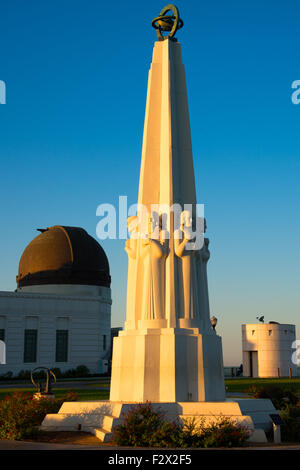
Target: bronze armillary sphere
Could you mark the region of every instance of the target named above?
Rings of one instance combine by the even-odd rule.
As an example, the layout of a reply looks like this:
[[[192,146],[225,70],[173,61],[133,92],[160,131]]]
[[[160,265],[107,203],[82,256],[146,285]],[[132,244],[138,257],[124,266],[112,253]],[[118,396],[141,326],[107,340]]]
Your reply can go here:
[[[183,27],[183,20],[180,18],[178,9],[175,5],[169,4],[162,9],[159,16],[152,20],[152,25],[156,30],[157,35],[159,41],[163,41],[164,39],[169,38],[175,40],[174,36],[177,30]],[[170,34],[164,36],[161,32],[167,32],[170,31]],[[170,10],[173,14],[168,16],[167,14]]]

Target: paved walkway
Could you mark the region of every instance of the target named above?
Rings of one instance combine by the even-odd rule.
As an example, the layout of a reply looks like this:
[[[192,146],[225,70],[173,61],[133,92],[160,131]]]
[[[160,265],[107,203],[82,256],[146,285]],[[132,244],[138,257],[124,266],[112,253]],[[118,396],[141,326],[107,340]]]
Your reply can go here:
[[[91,445],[88,446],[84,445],[56,444],[52,444],[36,442],[15,441],[7,440],[0,440],[0,452],[4,450],[47,450],[45,451],[54,450],[90,450],[107,451],[113,453],[120,451],[129,450],[133,452],[142,450],[151,451],[155,449],[143,448],[145,449],[128,448],[113,446],[105,446],[99,445],[95,446]],[[271,445],[267,446],[262,445],[255,447],[255,446],[240,448],[227,449],[221,448],[220,450],[236,450],[245,451],[260,450],[300,450],[300,444],[298,445],[279,445],[275,446]],[[193,451],[193,450],[200,451],[218,450],[219,449],[177,449],[182,452]],[[156,447],[155,452],[161,450]],[[173,449],[160,449],[166,451]]]
[[[98,450],[105,449],[104,447],[94,446],[75,445],[63,444],[52,444],[36,442],[30,442],[7,440],[0,440],[0,451],[7,450],[91,450]]]

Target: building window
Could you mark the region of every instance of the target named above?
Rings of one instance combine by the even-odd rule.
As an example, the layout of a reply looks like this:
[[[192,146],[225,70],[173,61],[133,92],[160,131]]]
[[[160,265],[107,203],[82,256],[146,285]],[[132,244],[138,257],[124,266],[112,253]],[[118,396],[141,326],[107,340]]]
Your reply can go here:
[[[24,363],[32,363],[36,362],[37,358],[37,329],[25,329],[24,340]]]
[[[106,335],[103,335],[103,349],[105,352],[106,348]]]
[[[56,330],[56,362],[67,362],[68,360],[68,330]]]
[[[0,329],[0,341],[3,341],[4,343],[5,339],[5,329]]]

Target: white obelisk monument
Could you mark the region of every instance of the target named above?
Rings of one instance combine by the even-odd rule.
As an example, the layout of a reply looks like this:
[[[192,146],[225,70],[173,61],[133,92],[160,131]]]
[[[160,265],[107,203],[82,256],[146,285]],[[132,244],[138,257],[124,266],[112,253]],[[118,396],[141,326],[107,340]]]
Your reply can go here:
[[[202,234],[202,244],[198,244],[194,229],[197,220],[194,172],[184,67],[181,58],[181,46],[174,38],[177,29],[183,25],[176,7],[169,4],[153,22],[157,29],[159,40],[155,43],[149,76],[138,201],[140,205],[137,215],[128,219],[130,236],[125,247],[128,257],[127,309],[125,327],[114,340],[110,400],[104,401],[65,402],[57,414],[48,414],[41,425],[44,430],[77,430],[80,423],[81,429],[92,433],[104,441],[110,441],[113,428],[118,425],[133,403],[151,402],[153,406],[164,411],[168,419],[189,418],[214,420],[219,415],[230,417],[252,429],[254,441],[266,442],[265,431],[271,428],[270,413],[276,412],[270,400],[225,399],[221,338],[217,335],[210,322],[207,276],[206,266],[209,258],[208,241]],[[163,31],[170,31],[169,36],[164,38]],[[170,9],[174,15],[165,15]],[[174,209],[181,207],[179,215]]]
[[[129,220],[130,239],[125,243],[129,262],[127,292],[127,307],[125,328],[114,340],[110,400],[126,402],[150,402],[224,401],[225,395],[221,339],[211,327],[209,307],[206,264],[209,258],[208,239],[204,239],[200,248],[194,248],[189,235],[196,218],[196,196],[188,105],[184,66],[181,57],[181,45],[170,35],[164,38],[159,28],[160,40],[155,42],[148,83],[138,201],[148,212],[149,224],[145,224],[148,233],[141,227],[143,218],[140,212]],[[167,210],[174,205],[181,206],[180,227],[175,227],[175,215]],[[167,227],[161,226],[165,216],[168,220]],[[193,208],[190,212],[183,209],[188,205]]]

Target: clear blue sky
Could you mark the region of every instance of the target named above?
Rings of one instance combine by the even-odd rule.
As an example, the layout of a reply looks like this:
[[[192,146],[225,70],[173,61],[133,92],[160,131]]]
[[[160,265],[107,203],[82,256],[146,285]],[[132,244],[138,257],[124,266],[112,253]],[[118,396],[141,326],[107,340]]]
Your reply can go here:
[[[219,319],[218,332],[222,335],[225,365],[239,365],[241,361],[241,324],[255,322],[257,315],[264,314],[266,319],[296,324],[299,333],[300,285],[299,157],[300,105],[291,104],[292,82],[300,78],[299,46],[300,32],[300,5],[298,0],[194,1],[177,0],[177,5],[186,25],[178,34],[186,68],[198,202],[205,204],[211,253],[209,276],[211,311]],[[7,85],[7,105],[0,105],[1,209],[0,290],[14,290],[19,258],[25,246],[37,235],[36,228],[58,224],[80,226],[96,237],[96,207],[103,202],[116,204],[120,195],[127,195],[130,203],[136,202],[137,196],[148,71],[156,36],[150,22],[165,4],[161,1],[106,2],[75,0],[11,0],[1,3],[0,54],[0,77]],[[121,325],[125,318],[127,259],[123,241],[102,241],[111,265],[113,306],[112,326]]]

